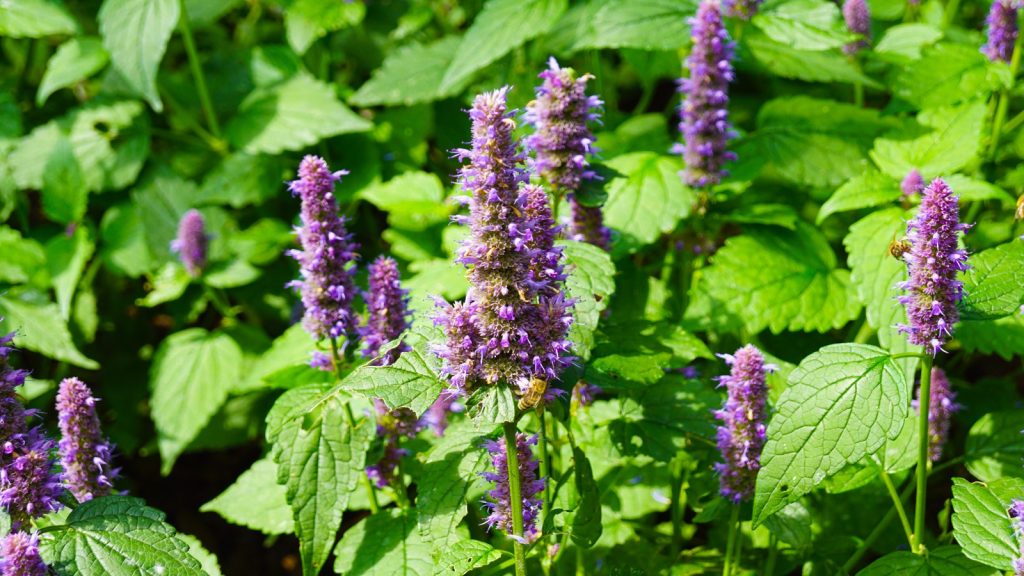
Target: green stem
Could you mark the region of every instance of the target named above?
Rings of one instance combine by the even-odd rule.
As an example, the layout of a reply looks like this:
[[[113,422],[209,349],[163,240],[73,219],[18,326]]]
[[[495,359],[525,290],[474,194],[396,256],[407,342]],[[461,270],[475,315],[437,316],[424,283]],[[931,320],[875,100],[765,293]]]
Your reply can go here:
[[[764,576],[773,576],[774,574],[778,551],[778,540],[774,533],[771,533],[769,539],[769,552],[764,567]]]
[[[220,129],[207,88],[205,77],[199,61],[187,13],[185,0],[179,0],[181,13],[179,23],[193,78],[196,84],[197,93],[210,130],[216,138],[220,139]]]
[[[883,469],[880,475],[892,499],[894,507],[903,527],[908,543],[913,550],[914,545],[914,541],[912,529],[905,510],[899,495],[888,473]]]
[[[959,0],[949,0],[946,6],[943,18],[942,27],[944,29],[949,28],[959,9]]]
[[[860,107],[864,107],[864,87],[863,83],[858,81],[854,83],[854,102],[855,106]]]
[[[539,465],[540,477],[546,479],[542,504],[541,525],[547,521],[550,507],[552,481],[547,439],[547,430],[544,406],[541,402],[537,409],[540,429],[539,434],[540,461]]]
[[[864,540],[854,553],[843,565],[843,572],[848,573],[852,572],[853,568],[857,565],[867,552],[882,535],[895,518],[897,513],[895,508],[890,508],[886,514]],[[906,500],[915,487],[915,483],[912,481],[907,484],[904,490],[900,495],[900,499],[901,503]]]
[[[733,567],[732,562],[733,557],[736,547],[739,519],[740,507],[737,505],[731,505],[730,517],[727,529],[728,535],[722,576],[731,576]]]
[[[515,422],[507,422],[503,424],[506,447],[506,461],[508,473],[509,492],[512,521],[512,534],[516,576],[527,576],[525,550],[522,541],[524,532],[520,481],[516,435],[517,433]]]
[[[683,476],[682,471],[683,467],[680,458],[676,458],[673,462],[673,466],[671,482],[671,492],[670,511],[672,526],[671,551],[671,556],[674,560],[678,555],[682,546],[682,501],[681,503],[682,492]]]
[[[236,314],[231,307],[226,295],[218,289],[205,284],[203,285],[204,291],[216,310],[225,318],[234,318]]]
[[[360,472],[362,482],[367,492],[370,510],[373,515],[379,511],[379,504],[374,486],[365,472]],[[342,380],[342,363],[338,345],[337,338],[331,338],[330,340],[334,365],[337,378]],[[350,402],[344,402],[344,410],[346,422],[350,429],[355,429],[355,419],[351,407]]]
[[[1003,127],[1002,132],[1008,134],[1013,133],[1020,125],[1024,124],[1024,110],[1015,116],[1006,123]]]
[[[854,339],[854,343],[865,344],[875,334],[875,329],[865,320],[861,325]]]
[[[742,534],[742,521],[738,521],[736,524],[736,538],[735,549],[733,555],[734,558],[732,564],[734,572],[738,572],[741,568],[742,550],[743,541]]]
[[[930,461],[929,446],[929,411],[931,372],[933,360],[931,356],[926,356],[922,361],[921,367],[919,401],[919,423],[918,428],[919,438],[917,472],[917,484],[914,529],[914,552],[922,555],[925,551],[924,544],[928,471]]]
[[[907,358],[917,358],[923,361],[927,359],[931,359],[932,357],[922,353],[909,352],[892,355],[891,358],[892,360]]]
[[[1010,63],[1011,75],[1011,87],[1003,90],[998,97],[998,102],[995,114],[993,120],[993,126],[989,152],[988,155],[989,160],[994,160],[997,151],[1004,122],[1006,118],[1008,110],[1010,98],[1010,90],[1021,60],[1022,54],[1022,41],[1018,36],[1012,55]]]

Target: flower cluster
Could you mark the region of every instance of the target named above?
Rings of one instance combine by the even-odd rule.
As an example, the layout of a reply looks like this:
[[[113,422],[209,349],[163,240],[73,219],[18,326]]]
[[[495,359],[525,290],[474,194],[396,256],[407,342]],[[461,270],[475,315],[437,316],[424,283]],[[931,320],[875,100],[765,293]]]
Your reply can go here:
[[[298,172],[299,179],[290,183],[291,193],[300,197],[302,226],[297,231],[302,250],[292,250],[288,253],[299,262],[303,279],[288,284],[300,290],[305,311],[303,324],[307,331],[316,338],[347,338],[354,328],[354,317],[351,307],[355,291],[353,276],[354,270],[350,265],[357,257],[357,247],[345,227],[344,220],[338,213],[338,206],[333,192],[335,184],[347,171],[331,172],[323,159],[307,155],[301,162]]]
[[[528,543],[536,539],[539,533],[536,523],[542,504],[539,496],[546,486],[546,479],[537,479],[538,463],[534,457],[530,447],[538,442],[535,436],[530,437],[519,432],[516,437],[518,472],[520,484],[524,533],[521,537]],[[503,529],[509,535],[514,534],[511,512],[511,498],[509,484],[509,471],[505,440],[500,438],[498,441],[488,441],[483,445],[491,455],[493,471],[480,474],[487,480],[494,483],[494,488],[486,493],[489,500],[484,503],[489,513],[485,523],[491,531],[495,528]]]
[[[37,535],[24,532],[12,532],[0,540],[0,576],[47,576],[49,572],[48,568],[41,558],[38,547],[39,543]]]
[[[939,368],[933,368],[931,374],[929,400],[929,453],[931,461],[937,462],[941,457],[944,446],[949,436],[950,427],[953,415],[960,410],[961,406],[955,402],[956,394],[952,389],[949,381],[944,371]],[[914,409],[919,410],[920,387],[917,391],[918,398],[912,402]]]
[[[681,108],[681,121],[679,126],[684,142],[675,146],[673,152],[682,154],[685,162],[683,177],[688,186],[705,187],[717,184],[728,173],[724,168],[725,163],[736,159],[736,155],[727,149],[727,143],[734,135],[728,120],[729,83],[735,78],[732,63],[734,48],[723,23],[717,0],[705,0],[700,4],[695,18],[691,19],[693,48],[686,61],[690,77],[680,80],[679,87],[684,96]]]
[[[765,364],[763,354],[755,347],[747,344],[733,355],[724,354],[720,355],[731,367],[730,375],[717,378],[720,384],[726,387],[727,399],[722,409],[715,412],[715,417],[724,423],[717,430],[718,447],[725,461],[714,465],[720,476],[720,492],[722,496],[736,503],[749,499],[753,494],[757,473],[760,468],[760,455],[766,439],[766,374],[774,368]]]
[[[460,170],[459,183],[468,196],[462,199],[470,208],[469,216],[455,216],[454,221],[469,224],[470,234],[462,246],[457,260],[467,267],[471,287],[464,302],[450,304],[439,300],[435,322],[445,329],[447,343],[435,351],[443,361],[442,370],[457,393],[466,392],[479,385],[506,382],[522,393],[535,380],[554,380],[571,360],[566,336],[572,319],[569,309],[572,304],[561,295],[565,275],[560,262],[561,250],[553,245],[557,232],[546,196],[540,187],[524,185],[527,177],[514,135],[514,112],[507,110],[506,88],[478,95],[469,113],[473,127],[472,149],[455,150],[456,157],[470,161]]]
[[[1015,44],[1019,33],[1018,22],[1018,9],[1012,0],[994,0],[992,4],[986,20],[987,30],[987,41],[981,51],[992,61],[1010,62]]]
[[[409,327],[408,292],[401,287],[398,265],[391,257],[380,257],[369,266],[369,289],[364,296],[368,313],[366,325],[359,330],[364,346],[363,355],[370,358],[376,358],[384,345],[399,337]],[[377,363],[381,365],[391,365],[402,352],[408,350],[408,346],[404,343],[388,351]]]
[[[1024,576],[1024,500],[1014,499],[1007,513],[1011,519],[1014,534],[1018,542],[1018,557],[1013,560],[1014,576]]]
[[[900,301],[906,308],[910,325],[899,325],[897,329],[907,334],[910,344],[923,346],[934,355],[951,335],[954,324],[960,319],[957,305],[962,297],[962,284],[957,278],[958,273],[967,269],[967,253],[958,246],[959,234],[970,227],[959,222],[958,199],[942,179],[935,179],[922,193],[922,201],[917,215],[908,223],[907,236],[911,246],[904,256],[908,267],[909,279],[898,286],[909,293],[900,297]]]
[[[111,468],[112,450],[110,443],[103,438],[95,406],[97,401],[86,384],[76,378],[67,378],[61,382],[56,401],[61,437],[59,447],[64,483],[80,503],[110,494],[113,480],[117,475],[117,470]]]
[[[464,406],[458,402],[455,396],[446,392],[442,392],[440,396],[427,410],[422,416],[420,421],[422,426],[431,429],[436,436],[440,437],[444,435],[448,425],[448,414],[454,412],[460,412],[464,410]]]
[[[209,237],[205,229],[205,220],[199,211],[193,209],[188,211],[180,220],[176,239],[171,244],[172,251],[178,253],[182,263],[189,274],[193,276],[198,276],[206,266],[208,249]]]
[[[870,13],[866,0],[845,0],[842,7],[842,11],[846,25],[849,31],[862,37],[861,39],[846,44],[843,48],[844,52],[848,54],[853,54],[867,47],[870,36]]]
[[[603,224],[603,218],[600,208],[581,204],[575,194],[583,182],[597,177],[587,161],[587,155],[596,151],[593,147],[594,137],[587,123],[599,120],[602,102],[596,95],[586,95],[587,82],[594,77],[588,74],[577,76],[573,69],[560,67],[555,58],[550,58],[548,68],[539,74],[542,84],[536,88],[537,98],[528,105],[524,117],[527,122],[535,127],[536,132],[525,139],[525,144],[535,155],[531,163],[536,172],[555,189],[565,193],[570,210],[569,232],[572,239],[592,243],[607,250],[610,242],[610,232]]]
[[[916,169],[912,169],[904,178],[901,182],[900,185],[901,192],[907,197],[913,196],[920,193],[925,187],[925,182],[920,172]]]

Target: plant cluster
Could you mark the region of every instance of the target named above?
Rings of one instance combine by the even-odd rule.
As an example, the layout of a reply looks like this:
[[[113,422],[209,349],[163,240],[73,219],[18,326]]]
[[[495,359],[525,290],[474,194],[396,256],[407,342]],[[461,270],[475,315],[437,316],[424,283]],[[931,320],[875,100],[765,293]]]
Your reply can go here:
[[[1024,104],[1020,0],[579,0],[84,0],[0,1],[0,366],[0,576],[285,574],[340,575],[903,574],[1024,576],[1024,192]]]

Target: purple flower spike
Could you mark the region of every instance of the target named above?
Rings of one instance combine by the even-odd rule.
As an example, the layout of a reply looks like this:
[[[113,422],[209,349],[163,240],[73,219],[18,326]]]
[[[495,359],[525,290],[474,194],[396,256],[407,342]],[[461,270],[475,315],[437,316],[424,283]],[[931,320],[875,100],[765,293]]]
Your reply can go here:
[[[355,327],[351,306],[355,291],[353,278],[354,267],[349,265],[358,258],[357,249],[345,227],[344,220],[338,213],[338,208],[333,191],[335,184],[347,171],[331,172],[323,159],[307,155],[301,162],[298,172],[299,179],[290,183],[289,187],[292,193],[300,197],[302,205],[301,213],[302,227],[297,230],[302,250],[292,250],[288,253],[299,262],[303,280],[289,283],[300,290],[305,311],[303,322],[305,328],[314,338],[347,338]]]
[[[103,437],[95,406],[97,401],[86,384],[74,377],[62,380],[56,401],[61,437],[59,444],[64,483],[80,503],[110,494],[112,489],[112,481],[119,471],[111,468],[112,447]]]
[[[5,464],[0,473],[0,503],[12,517],[12,526],[18,529],[29,520],[59,509],[63,506],[59,500],[63,490],[59,476],[54,473],[55,460],[49,456],[54,447],[53,442],[46,438],[38,427],[24,434],[24,449],[15,451],[5,459]]]
[[[423,415],[420,422],[423,427],[429,427],[437,437],[443,437],[448,425],[448,417],[449,413],[464,411],[464,406],[451,394],[442,391],[440,396],[427,410]]]
[[[760,468],[760,455],[766,439],[766,404],[767,388],[765,380],[766,374],[774,369],[771,365],[766,365],[762,354],[755,346],[747,345],[732,355],[721,355],[732,368],[730,375],[718,377],[720,385],[726,386],[728,396],[723,408],[715,412],[715,417],[724,423],[717,430],[718,446],[725,462],[714,465],[720,476],[720,494],[733,502],[738,503],[750,499],[753,495],[757,473]]]
[[[384,440],[384,454],[377,463],[366,468],[366,473],[378,488],[383,488],[394,484],[401,459],[408,454],[408,451],[400,447],[400,438],[413,438],[421,428],[413,412],[406,408],[399,408],[395,410],[389,410],[385,403],[379,399],[375,399],[374,404],[377,415],[377,435]]]
[[[470,196],[464,199],[470,209],[469,217],[457,217],[457,221],[469,223],[470,235],[463,244],[458,261],[467,267],[471,287],[464,302],[451,305],[440,300],[434,322],[443,327],[448,341],[434,352],[443,360],[442,371],[456,394],[465,393],[482,384],[490,385],[505,381],[521,394],[537,380],[551,381],[571,362],[566,334],[572,319],[569,302],[562,295],[564,277],[560,249],[553,245],[557,231],[546,195],[541,187],[525,185],[526,176],[513,134],[515,114],[506,108],[506,88],[477,96],[469,113],[473,126],[473,149],[454,151],[457,157],[470,160],[460,171],[459,184]]]
[[[578,76],[572,68],[562,68],[554,58],[549,58],[549,68],[538,75],[544,82],[536,88],[537,98],[528,104],[524,117],[525,121],[535,127],[536,132],[525,139],[525,145],[536,154],[531,164],[538,174],[558,190],[569,192],[576,191],[584,180],[594,179],[596,175],[589,167],[587,156],[595,151],[593,147],[594,137],[588,126],[588,122],[599,120],[602,101],[596,96],[586,94],[587,82],[594,77],[589,74]]]
[[[680,90],[684,95],[679,126],[684,142],[675,146],[673,152],[682,154],[686,166],[683,172],[684,181],[690,186],[703,188],[717,184],[729,173],[723,168],[727,161],[736,160],[736,155],[727,149],[727,143],[734,135],[729,123],[727,110],[729,85],[734,78],[732,63],[734,47],[723,24],[718,4],[715,0],[704,0],[699,7],[695,18],[691,20],[693,48],[686,62],[690,75],[679,83]]]
[[[12,344],[15,332],[0,337],[0,445],[5,455],[23,447],[25,434],[27,430],[27,418],[33,415],[32,411],[26,410],[18,399],[16,389],[24,383],[27,371],[15,369],[9,365],[9,355],[13,349]]]
[[[843,51],[847,54],[854,54],[867,47],[870,36],[870,13],[866,0],[845,0],[842,7],[842,11],[848,30],[853,33],[862,36],[862,39],[851,42],[844,46]]]
[[[1019,8],[1010,0],[994,0],[992,4],[986,20],[987,30],[987,43],[983,46],[982,51],[991,61],[1001,61],[1009,63],[1012,57],[1013,50],[1019,33],[1017,12]]]
[[[394,259],[386,257],[380,257],[369,266],[369,289],[365,296],[368,314],[367,324],[359,330],[365,346],[363,356],[373,358],[377,356],[382,346],[399,337],[409,326],[408,298],[407,291],[401,287],[398,266]],[[404,343],[389,351],[378,363],[382,365],[391,365],[401,353],[410,348]]]
[[[45,576],[49,574],[48,568],[41,558],[38,547],[39,543],[37,535],[24,532],[12,532],[0,540],[0,576]]]
[[[955,403],[956,393],[952,391],[950,383],[944,371],[939,368],[933,368],[931,372],[931,379],[929,399],[929,445],[930,461],[935,462],[940,460],[944,446],[948,439],[953,415],[961,409],[960,405]],[[914,409],[919,410],[920,387],[917,391],[918,398],[912,402]]]
[[[1015,576],[1024,576],[1024,500],[1014,499],[1011,504],[1008,510],[1008,515],[1011,519],[1014,534],[1018,542],[1018,557],[1013,561],[1014,573]]]
[[[744,20],[750,20],[757,12],[759,7],[763,0],[723,0],[723,6],[725,7],[726,15],[733,18],[738,18]]]
[[[542,504],[539,496],[546,486],[546,479],[537,479],[538,462],[534,457],[530,447],[538,442],[536,436],[528,436],[522,433],[517,433],[516,438],[524,532],[522,536],[526,543],[534,541],[539,535],[536,523]],[[488,441],[483,445],[491,455],[493,472],[480,473],[487,480],[494,483],[494,488],[486,493],[488,500],[483,503],[489,513],[484,522],[490,531],[496,528],[503,530],[511,536],[513,532],[510,492],[508,480],[508,467],[505,442],[503,438],[496,441]]]
[[[198,276],[206,266],[209,238],[206,232],[204,219],[199,211],[191,209],[180,220],[176,239],[171,244],[171,250],[179,254],[182,263],[191,276]]]
[[[921,193],[926,185],[920,172],[916,169],[912,169],[901,182],[900,188],[905,197],[909,197]]]
[[[922,193],[922,201],[917,215],[908,223],[907,234],[911,247],[904,257],[908,267],[909,279],[897,286],[908,293],[898,299],[907,309],[909,325],[899,325],[898,330],[908,335],[911,344],[925,347],[933,356],[942,350],[942,345],[951,337],[954,325],[959,321],[958,303],[962,298],[962,284],[957,278],[958,273],[968,269],[966,252],[958,247],[959,234],[970,226],[959,222],[958,199],[942,179],[935,179]]]

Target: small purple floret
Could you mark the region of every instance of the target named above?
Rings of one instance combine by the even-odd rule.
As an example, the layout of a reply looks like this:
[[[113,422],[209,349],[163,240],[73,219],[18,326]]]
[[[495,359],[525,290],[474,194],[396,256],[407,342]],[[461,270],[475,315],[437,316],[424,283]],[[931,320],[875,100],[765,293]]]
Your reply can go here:
[[[901,192],[907,197],[916,195],[922,192],[925,187],[925,182],[920,172],[916,169],[912,169],[901,182],[900,185]]]
[[[95,406],[97,401],[88,386],[77,378],[67,378],[61,383],[56,400],[61,436],[59,447],[64,483],[80,503],[110,494],[112,490],[112,482],[119,472],[111,467],[113,449],[109,442],[103,437]]]
[[[356,327],[351,303],[355,293],[352,263],[358,258],[357,249],[345,227],[344,220],[339,214],[333,187],[347,171],[331,172],[323,159],[307,155],[301,162],[298,172],[299,179],[290,183],[289,187],[293,195],[300,196],[302,227],[297,230],[302,250],[292,250],[288,253],[299,262],[303,280],[289,283],[300,290],[305,311],[302,325],[315,338],[347,338]]]
[[[922,193],[922,201],[917,215],[908,223],[907,236],[912,248],[904,255],[910,278],[897,286],[908,293],[898,299],[906,307],[909,325],[899,325],[898,329],[907,335],[911,344],[924,347],[935,356],[952,334],[954,325],[959,321],[958,304],[962,298],[962,284],[957,278],[959,273],[968,269],[967,252],[958,247],[959,235],[970,227],[959,222],[958,199],[942,179],[936,178]]]
[[[409,327],[408,294],[401,286],[398,265],[392,258],[381,256],[369,266],[369,289],[364,295],[368,313],[367,324],[359,329],[365,347],[362,354],[366,357],[374,358],[378,355],[382,346],[396,339]],[[401,353],[410,348],[404,343],[389,351],[378,363],[382,365],[391,365]]]
[[[45,576],[49,574],[48,568],[41,558],[38,547],[39,543],[38,537],[35,533],[19,532],[12,532],[0,540],[0,576]]]
[[[729,173],[723,167],[728,162],[736,159],[736,155],[727,149],[727,142],[735,136],[728,119],[729,85],[735,77],[732,65],[734,46],[723,23],[717,0],[705,0],[700,4],[695,18],[691,19],[693,47],[686,61],[690,76],[678,82],[684,97],[680,110],[681,120],[679,127],[684,142],[673,147],[673,152],[682,154],[685,164],[683,179],[688,185],[701,188],[715,185]]]
[[[767,395],[766,374],[774,370],[773,366],[765,364],[763,354],[751,344],[739,349],[734,355],[720,354],[731,367],[730,375],[718,377],[719,384],[726,387],[727,399],[722,409],[715,411],[715,417],[724,423],[717,430],[718,447],[725,462],[714,464],[720,478],[720,492],[723,497],[735,503],[749,500],[753,495],[757,474],[760,468],[760,455],[766,439],[766,399]]]
[[[537,479],[538,463],[529,447],[537,443],[537,436],[528,436],[522,433],[517,433],[516,438],[524,533],[521,537],[528,543],[533,541],[540,535],[536,523],[543,505],[540,496],[546,486],[546,479]],[[493,471],[480,474],[487,480],[494,483],[494,488],[486,493],[488,500],[483,503],[489,513],[484,522],[490,531],[496,528],[503,530],[511,536],[513,532],[509,483],[509,473],[505,442],[503,438],[496,441],[488,441],[483,445],[491,455]]]
[[[992,61],[1010,62],[1015,44],[1019,33],[1018,22],[1018,8],[1012,0],[994,0],[992,4],[986,20],[987,30],[987,41],[981,51]]]
[[[955,402],[956,394],[952,389],[949,381],[944,371],[939,368],[932,368],[929,398],[929,452],[931,461],[936,462],[940,460],[944,446],[948,439],[953,415],[961,409],[960,405]],[[915,410],[919,410],[920,387],[917,391],[917,398],[911,402]]]
[[[1018,546],[1018,557],[1013,560],[1014,576],[1024,576],[1024,500],[1013,499],[1008,510],[1008,515],[1011,519],[1014,535],[1017,540]]]
[[[208,249],[209,237],[205,229],[205,220],[199,211],[191,209],[180,220],[176,239],[171,244],[172,251],[177,252],[187,272],[192,276],[198,276],[206,266]]]
[[[45,436],[40,428],[33,428],[24,435],[24,447],[5,456],[4,465],[0,472],[0,503],[8,512],[12,519],[12,526],[19,529],[30,520],[60,509],[62,505],[59,499],[64,491],[59,476],[55,471],[56,460],[50,456],[55,444]]]

